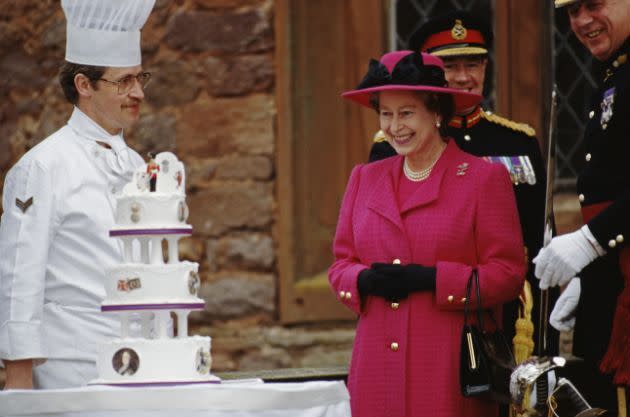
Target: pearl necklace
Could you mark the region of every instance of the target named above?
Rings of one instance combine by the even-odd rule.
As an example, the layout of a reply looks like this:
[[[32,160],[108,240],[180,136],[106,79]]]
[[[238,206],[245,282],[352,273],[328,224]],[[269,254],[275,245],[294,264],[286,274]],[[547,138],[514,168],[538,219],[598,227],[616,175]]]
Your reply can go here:
[[[440,152],[432,163],[426,168],[419,171],[413,171],[409,166],[407,157],[405,157],[403,167],[403,171],[407,179],[411,181],[418,182],[422,181],[428,178],[434,166],[437,162],[442,152]]]

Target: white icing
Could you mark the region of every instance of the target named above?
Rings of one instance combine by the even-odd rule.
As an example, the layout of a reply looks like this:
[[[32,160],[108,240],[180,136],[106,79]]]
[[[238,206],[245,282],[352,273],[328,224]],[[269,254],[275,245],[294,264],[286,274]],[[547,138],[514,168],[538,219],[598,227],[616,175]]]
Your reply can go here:
[[[116,219],[117,227],[113,230],[120,229],[140,229],[163,228],[180,228],[183,226],[191,227],[186,224],[189,212],[188,207],[185,202],[185,196],[176,194],[150,193],[147,192],[141,195],[123,196],[119,197],[117,201]]]
[[[90,384],[129,384],[183,382],[204,382],[217,381],[218,378],[210,374],[211,364],[211,337],[193,336],[188,338],[160,339],[146,339],[138,338],[116,339],[104,343],[99,347],[97,363],[97,367],[99,378],[90,382]],[[125,364],[122,359],[122,349],[129,349],[134,352],[126,356],[131,359]],[[200,359],[200,351],[204,353],[204,364]]]
[[[105,286],[107,296],[102,305],[151,304],[163,303],[167,304],[178,303],[204,302],[197,295],[199,287],[198,264],[193,262],[185,261],[179,263],[158,265],[146,264],[122,264],[108,270]]]

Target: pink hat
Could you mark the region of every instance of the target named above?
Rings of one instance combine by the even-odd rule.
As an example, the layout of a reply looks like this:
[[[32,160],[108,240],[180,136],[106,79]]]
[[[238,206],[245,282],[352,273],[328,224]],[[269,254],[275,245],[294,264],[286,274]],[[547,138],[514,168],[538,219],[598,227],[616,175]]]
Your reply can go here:
[[[455,111],[466,109],[474,106],[481,102],[482,96],[456,89],[448,88],[444,75],[444,67],[441,59],[429,54],[405,50],[390,52],[383,55],[380,61],[370,60],[368,71],[364,78],[355,90],[344,92],[342,97],[371,108],[370,97],[372,93],[389,90],[426,91],[447,94],[453,96]]]

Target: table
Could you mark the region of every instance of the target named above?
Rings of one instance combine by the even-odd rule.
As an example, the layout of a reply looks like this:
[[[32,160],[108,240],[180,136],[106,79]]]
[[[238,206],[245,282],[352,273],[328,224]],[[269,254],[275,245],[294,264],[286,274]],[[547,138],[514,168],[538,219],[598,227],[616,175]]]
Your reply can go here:
[[[264,383],[260,380],[248,381],[227,381],[221,384],[210,384],[163,387],[123,388],[100,386],[94,386],[70,389],[44,390],[13,390],[0,392],[0,416],[5,417],[27,416],[32,417],[167,417],[350,417],[349,395],[344,383],[340,381],[316,381],[296,383]]]

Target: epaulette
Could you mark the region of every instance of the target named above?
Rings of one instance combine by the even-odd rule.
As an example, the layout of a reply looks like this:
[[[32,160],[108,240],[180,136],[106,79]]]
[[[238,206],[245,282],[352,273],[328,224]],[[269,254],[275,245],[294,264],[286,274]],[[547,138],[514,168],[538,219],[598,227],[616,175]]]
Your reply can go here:
[[[386,141],[386,138],[382,130],[378,130],[373,137],[373,142],[375,142],[377,143]]]
[[[489,121],[511,129],[515,131],[521,132],[533,138],[536,134],[535,129],[527,124],[523,123],[519,123],[508,119],[488,111],[481,111],[482,118],[483,118]]]

